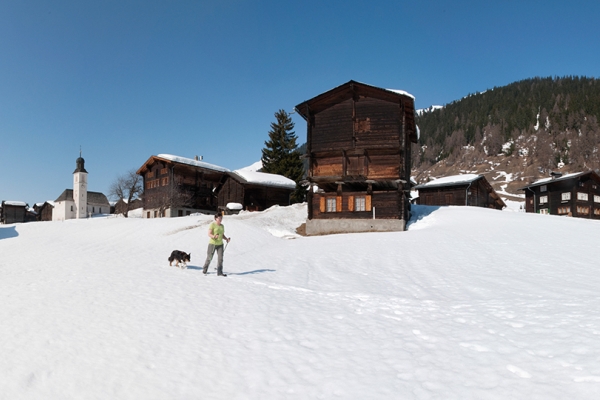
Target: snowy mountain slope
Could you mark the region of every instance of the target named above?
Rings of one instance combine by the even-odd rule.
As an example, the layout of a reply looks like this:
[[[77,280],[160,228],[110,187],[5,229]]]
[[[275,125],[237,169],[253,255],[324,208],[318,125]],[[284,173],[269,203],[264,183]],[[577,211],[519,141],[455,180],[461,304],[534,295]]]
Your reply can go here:
[[[299,205],[225,217],[226,233],[233,238],[225,253],[226,278],[201,274],[210,215],[153,220],[113,218],[0,226],[0,399],[78,398],[151,399],[367,398],[444,399],[595,399],[600,391],[600,320],[598,222],[465,207],[417,207],[407,232],[298,237],[294,229],[305,220],[306,208]],[[187,271],[168,266],[167,258],[173,248],[192,252],[192,261]]]

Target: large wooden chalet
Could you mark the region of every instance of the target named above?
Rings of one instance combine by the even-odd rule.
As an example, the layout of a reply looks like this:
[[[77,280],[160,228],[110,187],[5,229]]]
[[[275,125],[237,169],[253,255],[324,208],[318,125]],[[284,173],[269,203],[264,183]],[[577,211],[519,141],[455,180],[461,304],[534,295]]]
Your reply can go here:
[[[506,205],[489,183],[483,175],[471,174],[463,174],[439,178],[412,188],[419,191],[418,204],[425,205],[450,206],[475,206],[502,210]]]
[[[594,219],[600,219],[600,175],[593,171],[561,175],[554,172],[550,178],[542,179],[522,188],[526,196],[526,212],[576,217]]]
[[[225,168],[204,162],[198,158],[192,159],[164,154],[149,158],[137,172],[143,179],[144,192],[143,197],[143,216],[147,218],[184,216],[197,212],[212,214],[226,210],[228,204],[237,203],[243,210],[260,211],[275,205],[289,205],[290,195],[295,188],[295,182],[283,176],[243,170],[231,171]]]
[[[294,110],[307,121],[307,150],[308,164],[307,179],[311,187],[308,193],[308,216],[306,231],[308,235],[344,232],[350,232],[404,230],[410,215],[410,194],[411,144],[418,141],[418,129],[415,124],[414,96],[402,91],[389,90],[353,81],[344,84],[297,105]]]
[[[198,159],[192,159],[165,154],[150,157],[138,170],[137,174],[142,175],[144,191],[143,199],[144,217],[149,218],[182,216],[197,212],[208,213],[216,213],[218,204],[215,190],[223,181],[229,171],[228,169],[204,162]]]

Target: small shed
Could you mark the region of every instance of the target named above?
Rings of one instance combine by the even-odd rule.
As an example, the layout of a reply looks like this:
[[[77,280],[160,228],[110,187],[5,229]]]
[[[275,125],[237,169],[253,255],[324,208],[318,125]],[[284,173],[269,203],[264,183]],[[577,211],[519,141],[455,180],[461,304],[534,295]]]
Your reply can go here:
[[[2,201],[2,205],[0,213],[0,222],[4,224],[20,223],[27,222],[28,218],[28,204],[24,202],[18,201]]]
[[[217,188],[219,209],[227,211],[227,204],[241,204],[244,210],[249,211],[261,211],[275,205],[285,206],[290,204],[290,196],[296,187],[296,183],[290,179],[280,175],[242,169],[230,172],[224,181],[222,185]]]
[[[122,214],[127,210],[129,211],[134,210],[139,208],[143,208],[143,203],[141,199],[135,199],[130,202],[128,209],[127,206],[127,200],[125,199],[119,199],[114,205],[114,209],[110,211],[112,211],[112,213],[117,214]]]
[[[483,175],[473,174],[461,174],[435,179],[426,183],[419,185],[412,188],[419,191],[418,204],[425,205],[450,206],[450,205],[461,206],[472,206],[490,208],[501,210],[507,206],[495,191]]]
[[[40,204],[36,204],[35,208],[37,213],[37,217],[38,221],[52,221],[53,212],[54,206],[54,202],[52,201],[47,201],[45,202]]]

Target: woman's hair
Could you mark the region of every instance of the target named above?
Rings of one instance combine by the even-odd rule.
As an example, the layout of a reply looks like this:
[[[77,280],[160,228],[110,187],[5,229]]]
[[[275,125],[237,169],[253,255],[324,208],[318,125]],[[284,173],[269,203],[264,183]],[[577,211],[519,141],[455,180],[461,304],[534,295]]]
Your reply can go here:
[[[222,218],[222,214],[218,213],[216,214],[215,214],[214,218],[215,220],[220,217]]]

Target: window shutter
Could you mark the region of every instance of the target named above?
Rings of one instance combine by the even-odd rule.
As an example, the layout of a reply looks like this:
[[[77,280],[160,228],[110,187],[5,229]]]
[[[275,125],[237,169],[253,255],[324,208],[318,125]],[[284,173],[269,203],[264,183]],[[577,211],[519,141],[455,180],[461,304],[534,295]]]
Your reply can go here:
[[[323,213],[325,212],[325,201],[326,201],[325,197],[321,197],[320,200],[320,212]]]
[[[341,196],[337,196],[336,199],[336,210],[337,212],[341,212],[342,210],[342,198]]]
[[[365,198],[365,207],[366,211],[370,211],[372,210],[371,199],[371,195],[367,195]]]
[[[353,210],[354,212],[354,196],[349,196],[348,199],[348,210],[352,212]]]

